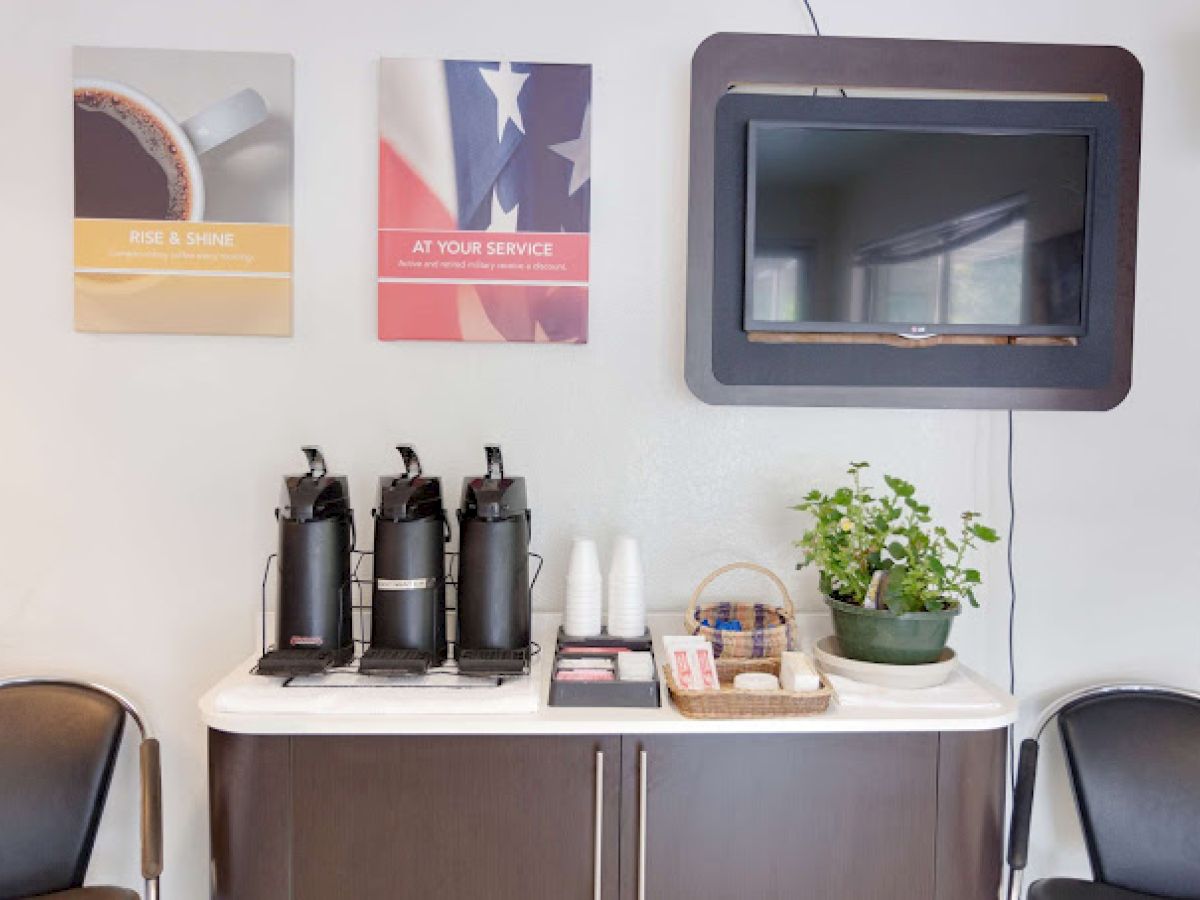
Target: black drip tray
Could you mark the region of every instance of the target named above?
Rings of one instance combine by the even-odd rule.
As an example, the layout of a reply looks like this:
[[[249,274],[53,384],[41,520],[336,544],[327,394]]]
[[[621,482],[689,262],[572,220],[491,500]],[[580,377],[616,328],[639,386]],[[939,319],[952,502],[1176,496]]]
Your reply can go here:
[[[320,649],[272,649],[261,658],[255,671],[258,675],[286,677],[321,674],[337,663],[332,651]]]
[[[433,654],[428,652],[410,649],[399,649],[371,647],[360,657],[359,672],[366,674],[409,674],[420,675],[425,674],[434,663]]]
[[[506,675],[523,675],[529,672],[531,655],[528,648],[518,650],[496,649],[472,649],[459,647],[457,654],[459,672],[466,674]]]

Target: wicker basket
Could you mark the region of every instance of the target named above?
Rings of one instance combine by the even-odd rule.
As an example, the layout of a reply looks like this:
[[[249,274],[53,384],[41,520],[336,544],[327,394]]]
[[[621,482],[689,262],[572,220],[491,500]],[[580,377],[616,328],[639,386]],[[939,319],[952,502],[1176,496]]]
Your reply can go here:
[[[777,658],[786,650],[794,648],[794,607],[786,587],[780,578],[768,568],[745,562],[737,562],[722,567],[709,574],[698,586],[692,596],[685,617],[685,627],[689,634],[699,635],[710,641],[719,665],[725,664],[727,660],[757,660]],[[765,575],[774,583],[782,598],[783,605],[778,607],[764,603],[728,601],[706,604],[700,603],[703,592],[718,577],[733,570],[749,570]],[[723,630],[700,624],[706,619],[738,620],[744,626],[742,631]],[[750,667],[736,671],[770,671],[760,667]]]
[[[732,678],[727,679],[723,670],[718,673],[722,683],[721,691],[681,690],[674,680],[669,665],[663,667],[665,683],[678,710],[684,717],[704,719],[735,719],[793,717],[820,714],[827,710],[834,693],[824,674],[820,674],[822,687],[815,692],[767,691],[739,690],[731,686]],[[773,669],[758,669],[778,675],[781,661],[773,659]]]

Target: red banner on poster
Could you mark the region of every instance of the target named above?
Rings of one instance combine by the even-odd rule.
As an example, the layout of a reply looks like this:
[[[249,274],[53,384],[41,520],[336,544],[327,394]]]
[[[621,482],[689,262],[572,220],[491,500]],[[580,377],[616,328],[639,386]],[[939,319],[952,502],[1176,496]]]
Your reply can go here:
[[[381,229],[379,236],[379,279],[400,278],[407,280],[450,280],[466,282],[529,282],[571,284],[587,283],[589,234],[571,233],[512,233],[402,229]]]

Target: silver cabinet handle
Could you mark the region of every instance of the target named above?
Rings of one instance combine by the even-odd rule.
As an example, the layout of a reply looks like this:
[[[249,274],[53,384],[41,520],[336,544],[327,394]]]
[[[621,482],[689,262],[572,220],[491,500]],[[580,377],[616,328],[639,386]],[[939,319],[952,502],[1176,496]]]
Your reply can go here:
[[[595,776],[594,859],[593,888],[594,900],[602,900],[603,846],[603,812],[604,752],[598,749],[595,754]]]
[[[647,826],[647,793],[648,755],[646,749],[641,749],[639,756],[639,803],[638,818],[639,824],[638,877],[637,900],[645,900],[646,850]]]

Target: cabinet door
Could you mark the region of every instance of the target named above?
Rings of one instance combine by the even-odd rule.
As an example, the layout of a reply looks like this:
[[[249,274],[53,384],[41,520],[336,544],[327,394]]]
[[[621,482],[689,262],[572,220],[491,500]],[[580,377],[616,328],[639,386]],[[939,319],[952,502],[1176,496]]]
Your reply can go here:
[[[1006,728],[983,732],[944,733],[940,735],[937,846],[937,890],[935,900],[995,900],[1001,887],[1005,839],[1003,831],[1006,803]]]
[[[290,897],[290,873],[288,867],[291,835],[290,786],[290,742],[289,737],[235,734],[209,730],[209,796],[212,900],[285,900]]]
[[[928,900],[935,896],[934,871],[937,804],[938,734],[709,735],[626,737],[623,746],[622,900],[732,900]],[[639,868],[644,866],[644,892],[639,892]],[[639,827],[644,797],[645,829]],[[643,790],[641,775],[644,761],[646,776]]]
[[[440,737],[293,737],[293,899],[298,900],[396,900],[400,898],[456,900],[617,900],[620,738],[561,736],[512,737],[504,736]],[[597,773],[599,766],[602,826],[597,843]],[[601,869],[601,894],[594,895],[594,876],[598,853]]]

